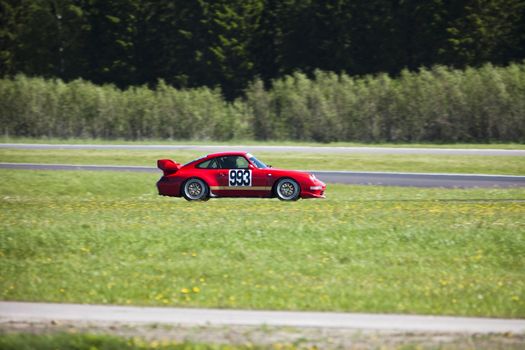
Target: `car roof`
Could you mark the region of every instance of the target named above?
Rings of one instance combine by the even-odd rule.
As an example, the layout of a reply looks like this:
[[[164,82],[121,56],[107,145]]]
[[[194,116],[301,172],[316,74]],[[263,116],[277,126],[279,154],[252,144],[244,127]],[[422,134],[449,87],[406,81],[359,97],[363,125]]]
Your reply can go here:
[[[248,154],[247,152],[233,151],[235,152],[221,152],[209,154],[203,156],[194,160],[190,161],[190,162],[183,165],[184,166],[188,166],[196,163],[200,163],[209,159],[222,156],[244,156]]]
[[[212,158],[222,156],[243,156],[247,154],[247,152],[235,151],[231,152],[221,152],[209,154],[205,156],[206,160],[208,158]]]

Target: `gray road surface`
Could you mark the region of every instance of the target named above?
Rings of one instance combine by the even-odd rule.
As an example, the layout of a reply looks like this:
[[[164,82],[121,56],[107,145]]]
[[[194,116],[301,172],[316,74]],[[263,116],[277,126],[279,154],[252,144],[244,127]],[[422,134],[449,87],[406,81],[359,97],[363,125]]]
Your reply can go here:
[[[108,165],[81,165],[59,164],[24,163],[0,163],[0,168],[8,169],[31,170],[58,170],[81,171],[117,171],[140,172],[158,173],[161,174],[160,170],[156,167],[138,166],[130,166]]]
[[[0,322],[28,322],[65,321],[138,323],[147,323],[181,325],[224,325],[313,327],[332,327],[365,330],[382,330],[460,333],[525,333],[525,320],[459,317],[425,316],[377,314],[364,314],[321,312],[256,311],[242,310],[204,309],[171,308],[165,307],[139,307],[41,303],[10,302],[0,302]]]
[[[1,143],[0,148],[31,149],[115,149],[138,150],[151,150],[176,151],[189,150],[207,152],[238,151],[245,151],[253,153],[262,152],[291,152],[324,153],[329,154],[334,153],[353,154],[430,154],[453,155],[505,156],[525,156],[525,150],[483,149],[461,149],[427,148],[365,147],[303,146],[278,146],[220,145],[110,145],[82,144],[34,144],[12,143]]]
[[[477,187],[525,187],[525,176],[521,176],[462,174],[437,174],[370,172],[332,171],[319,171],[315,170],[310,172],[315,174],[318,178],[327,183],[334,183],[368,185],[401,186],[424,187],[464,188]],[[95,165],[39,164],[19,163],[0,163],[0,168],[27,170],[43,170],[98,171],[122,171],[145,172],[156,172],[160,174],[159,170],[153,167],[133,166]]]

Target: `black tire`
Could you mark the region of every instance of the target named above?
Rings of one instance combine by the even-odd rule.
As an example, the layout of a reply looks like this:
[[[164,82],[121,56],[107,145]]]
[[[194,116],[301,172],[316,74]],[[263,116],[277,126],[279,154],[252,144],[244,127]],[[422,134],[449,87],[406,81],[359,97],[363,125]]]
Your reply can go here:
[[[300,186],[295,180],[287,178],[283,178],[285,179],[280,179],[277,183],[275,187],[275,194],[280,200],[287,201],[295,201],[299,199],[300,191]]]
[[[186,181],[183,185],[182,190],[182,194],[186,200],[190,201],[199,200],[207,200],[209,193],[209,187],[205,182],[197,178],[193,178]]]

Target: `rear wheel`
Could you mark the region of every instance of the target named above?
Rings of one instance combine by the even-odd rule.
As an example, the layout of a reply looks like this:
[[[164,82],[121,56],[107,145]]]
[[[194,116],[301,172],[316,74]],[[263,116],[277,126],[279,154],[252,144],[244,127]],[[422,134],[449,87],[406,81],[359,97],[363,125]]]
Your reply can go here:
[[[206,183],[199,179],[194,178],[186,181],[183,186],[183,195],[185,199],[189,201],[198,200],[208,200],[209,189]]]
[[[275,192],[277,196],[280,200],[289,201],[296,201],[299,197],[300,191],[300,187],[296,181],[291,179],[286,178],[278,181],[278,182],[275,188]]]

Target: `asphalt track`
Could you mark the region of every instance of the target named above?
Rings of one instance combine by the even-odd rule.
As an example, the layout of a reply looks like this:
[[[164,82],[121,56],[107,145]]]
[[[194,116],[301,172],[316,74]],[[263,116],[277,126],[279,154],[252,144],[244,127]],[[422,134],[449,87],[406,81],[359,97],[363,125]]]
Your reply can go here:
[[[525,187],[525,176],[490,175],[468,174],[438,174],[416,173],[370,172],[334,171],[320,171],[314,170],[309,172],[313,173],[321,180],[327,183],[335,183],[365,185],[400,186],[423,187],[460,188],[483,187]],[[0,168],[27,170],[58,170],[81,171],[121,171],[144,172],[161,172],[156,168],[152,167],[134,166],[92,165],[45,164],[15,163],[0,163]]]
[[[386,147],[347,147],[325,146],[282,146],[218,145],[112,145],[82,144],[35,144],[13,143],[1,143],[0,148],[25,149],[38,149],[42,150],[49,149],[85,149],[98,150],[106,149],[145,150],[155,150],[178,151],[187,150],[207,152],[238,151],[244,151],[253,153],[260,152],[278,152],[283,153],[292,152],[315,153],[362,154],[419,154],[464,155],[493,156],[525,156],[525,150],[487,149],[458,149],[436,148],[408,148]]]
[[[153,324],[194,325],[199,326],[214,325],[312,327],[326,328],[330,327],[363,330],[418,332],[476,333],[525,333],[525,320],[463,317],[427,316],[380,314],[367,314],[324,312],[257,311],[245,310],[203,309],[197,309],[162,307],[138,307],[71,304],[38,303],[16,302],[0,302],[0,323],[11,322],[47,322],[51,321],[86,322],[112,322],[130,324]]]

